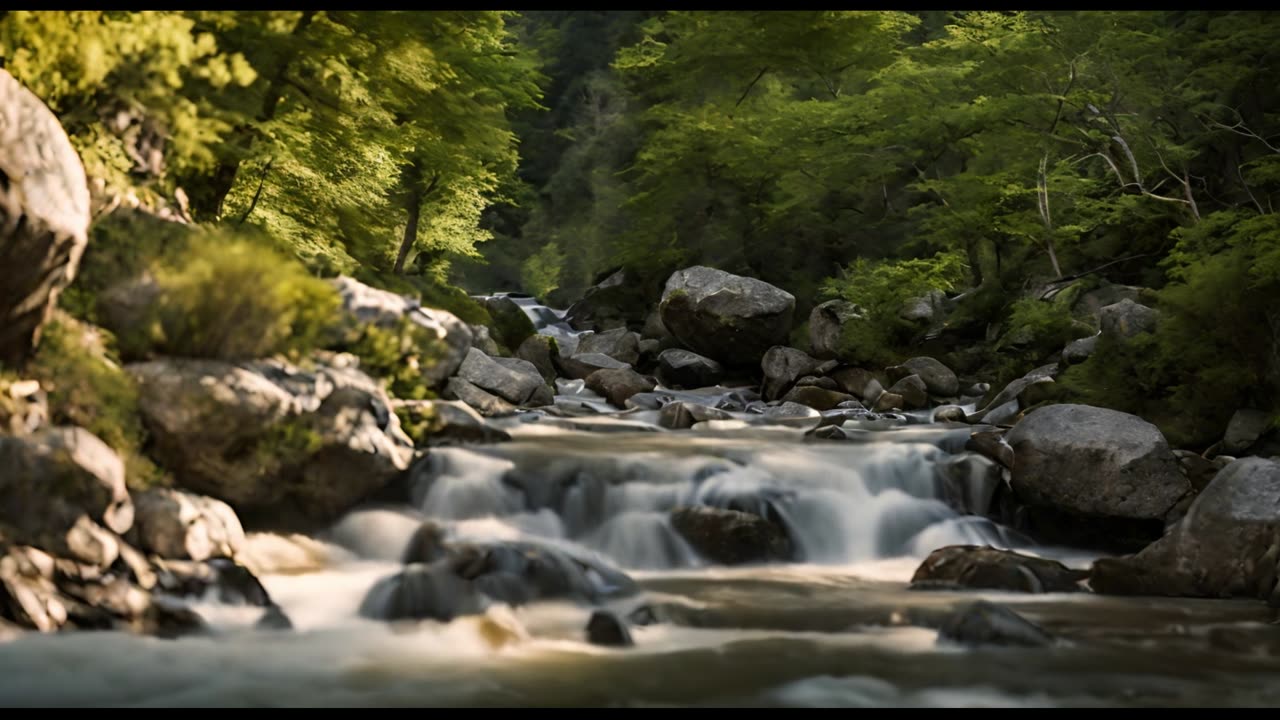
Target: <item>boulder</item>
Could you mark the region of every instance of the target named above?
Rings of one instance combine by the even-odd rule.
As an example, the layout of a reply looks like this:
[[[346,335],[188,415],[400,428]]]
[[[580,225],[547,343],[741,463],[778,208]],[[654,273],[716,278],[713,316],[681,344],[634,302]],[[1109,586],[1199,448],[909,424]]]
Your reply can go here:
[[[540,334],[533,334],[521,343],[516,351],[515,356],[530,363],[535,367],[546,383],[553,383],[557,375],[554,359],[559,353],[558,345],[555,339],[549,336]]]
[[[397,414],[406,418],[406,429],[412,424],[416,443],[428,445],[459,443],[487,443],[510,440],[509,434],[487,422],[483,416],[465,402],[442,400],[418,400],[414,401],[392,401]]]
[[[171,358],[126,366],[139,386],[139,410],[154,441],[154,452],[184,489],[226,501],[248,525],[251,517],[276,529],[295,523],[306,527],[330,522],[407,470],[414,444],[405,436],[384,392],[376,382],[359,371],[322,366],[312,373],[278,361],[233,364],[219,361]]]
[[[724,378],[724,370],[722,365],[716,361],[687,350],[672,348],[661,351],[658,357],[657,375],[664,386],[679,389],[693,389],[714,386]]]
[[[626,400],[639,393],[651,392],[657,384],[653,378],[641,375],[630,368],[622,368],[598,370],[586,378],[585,384],[587,388],[606,398],[610,403],[620,408],[625,408]]]
[[[791,540],[785,529],[757,514],[704,506],[678,507],[671,512],[672,527],[703,557],[714,563],[730,565],[792,560],[794,551]]]
[[[1160,313],[1154,309],[1137,303],[1127,298],[1099,310],[1099,321],[1102,335],[1119,340],[1124,340],[1141,333],[1154,331]]]
[[[821,362],[799,350],[783,346],[775,346],[768,349],[761,360],[761,367],[764,377],[762,395],[767,402],[779,399],[788,392],[798,379],[811,374]]]
[[[921,356],[911,358],[899,365],[887,368],[887,373],[892,380],[898,381],[911,375],[919,376],[929,394],[941,397],[955,397],[959,392],[959,381],[955,373],[938,360],[930,357]]]
[[[645,324],[646,318],[656,299],[656,289],[651,291],[648,282],[636,273],[623,268],[610,274],[585,292],[581,299],[569,306],[565,313],[565,321],[576,330],[598,332],[621,328],[640,328]]]
[[[1184,517],[1161,539],[1132,556],[1097,560],[1092,569],[1089,585],[1095,592],[1109,594],[1207,597],[1212,598],[1243,597],[1266,600],[1274,607],[1280,606],[1277,577],[1280,560],[1280,461],[1255,457],[1234,460],[1215,477],[1190,506]]]
[[[449,399],[459,401],[476,410],[481,415],[485,417],[505,416],[516,413],[516,408],[505,400],[490,393],[461,378],[455,377],[449,379],[444,391],[444,396]]]
[[[1041,647],[1053,644],[1053,638],[1041,628],[1007,607],[986,601],[977,601],[958,610],[945,620],[939,630],[938,643],[952,643],[971,646],[992,645],[1032,647]]]
[[[807,405],[792,401],[784,401],[777,405],[764,408],[761,413],[764,417],[774,419],[785,419],[819,417],[821,413],[816,409]]]
[[[836,391],[840,390],[839,385],[831,378],[810,375],[803,377],[796,381],[795,385],[798,387],[817,387],[825,390]],[[855,399],[850,402],[857,402]]]
[[[869,397],[868,388],[874,381],[876,389],[881,387],[871,371],[861,368],[845,366],[831,371],[828,375],[838,383],[840,390],[869,402],[874,402],[877,397]]]
[[[885,412],[905,409],[907,404],[904,397],[899,394],[887,391],[879,393],[873,407],[875,412]]]
[[[124,465],[114,451],[89,431],[76,427],[49,427],[24,437],[0,436],[0,524],[8,528],[9,541],[34,545],[59,554],[71,553],[73,547],[88,555],[85,560],[106,559],[107,564],[114,560],[115,552],[101,545],[113,542],[94,529],[100,524],[115,533],[127,533],[134,521],[135,508],[126,487]]]
[[[902,397],[905,409],[918,409],[926,407],[929,402],[928,392],[924,381],[917,375],[912,374],[901,378],[888,389],[887,394],[895,394]]]
[[[469,325],[473,338],[472,346],[491,357],[496,357],[500,355],[502,351],[488,327],[483,325]],[[463,355],[464,359],[466,354],[464,351]]]
[[[48,396],[37,380],[9,380],[0,378],[0,435],[23,436],[31,434],[47,423],[49,419]]]
[[[911,581],[910,589],[947,590],[972,589],[985,589],[1032,593],[1061,593],[1082,591],[1081,583],[1088,575],[1088,571],[1073,570],[1056,561],[1033,557],[995,548],[969,545],[942,547],[932,552],[916,571]]]
[[[1061,359],[1064,366],[1076,365],[1087,361],[1096,350],[1100,335],[1094,335],[1088,337],[1076,339],[1068,343],[1064,348],[1061,355]]]
[[[599,353],[582,353],[567,357],[558,357],[557,360],[564,375],[571,378],[584,380],[596,371],[603,369],[616,369],[631,368],[628,364]]]
[[[1253,409],[1240,409],[1235,412],[1229,422],[1223,440],[1222,447],[1223,453],[1239,453],[1245,451],[1251,446],[1269,429],[1271,422],[1270,415],[1265,411]]]
[[[688,429],[697,423],[712,420],[729,420],[733,417],[726,411],[693,403],[676,401],[669,403],[661,408],[658,420],[658,425],[668,429]]]
[[[739,276],[704,266],[698,266],[675,272],[667,281],[660,305],[661,318],[665,327],[687,348],[728,365],[741,367],[754,366],[770,347],[787,343],[792,326],[796,299],[791,294],[760,280]]]
[[[495,339],[507,348],[518,348],[524,340],[535,334],[536,329],[532,321],[521,306],[510,297],[500,295],[485,298],[483,304],[493,320]]]
[[[436,388],[455,373],[472,346],[475,338],[471,327],[451,313],[438,309],[425,307],[412,298],[372,287],[346,276],[341,276],[331,281],[341,298],[347,336],[357,336],[363,326],[370,325],[386,328],[395,328],[404,320],[424,330],[439,343],[435,347],[423,348],[424,355],[438,358],[435,362],[421,364],[421,373],[426,385]]]
[[[91,213],[91,200],[84,165],[55,114],[43,102],[0,67],[0,265],[5,276],[0,285],[0,365],[19,369],[30,358],[63,290],[74,281],[87,244]]]
[[[576,353],[597,353],[605,355],[621,362],[634,366],[639,361],[639,335],[624,328],[619,328],[596,333],[588,333],[579,337],[579,342]]]
[[[531,362],[517,358],[491,358],[473,347],[459,368],[458,377],[515,405],[550,404],[550,391],[538,370]]]
[[[1022,377],[1012,381],[988,403],[968,417],[969,422],[974,423],[984,422],[990,424],[999,424],[1013,420],[1019,410],[1031,404],[1023,401],[1035,399],[1027,396],[1028,391],[1037,385],[1053,383],[1057,368],[1056,364],[1034,369]]]
[[[614,647],[623,647],[635,645],[625,622],[612,612],[599,610],[592,613],[585,630],[586,638],[589,643],[596,645]]]
[[[214,557],[234,557],[239,553],[245,542],[245,535],[238,518],[228,504],[213,498],[170,489],[156,488],[135,495],[135,522],[130,536],[134,543],[144,550],[166,558],[201,561]]]
[[[841,347],[845,325],[849,323],[861,319],[863,315],[859,307],[851,302],[836,299],[824,302],[818,305],[811,311],[809,319],[809,334],[810,350],[816,358],[828,359],[837,357]]]
[[[811,385],[794,387],[781,399],[785,402],[796,403],[804,405],[819,411],[830,410],[845,402],[853,400],[853,396]]]
[[[946,314],[946,294],[939,290],[933,290],[923,296],[912,298],[905,302],[899,313],[899,317],[912,323],[929,324],[940,320]]]
[[[1077,516],[1119,519],[1160,521],[1192,489],[1161,432],[1153,425],[1136,416],[1112,410],[1081,405],[1065,404],[1041,407],[1030,413],[1004,437],[1015,455],[1010,485],[1020,500],[1031,506],[1045,506]]]

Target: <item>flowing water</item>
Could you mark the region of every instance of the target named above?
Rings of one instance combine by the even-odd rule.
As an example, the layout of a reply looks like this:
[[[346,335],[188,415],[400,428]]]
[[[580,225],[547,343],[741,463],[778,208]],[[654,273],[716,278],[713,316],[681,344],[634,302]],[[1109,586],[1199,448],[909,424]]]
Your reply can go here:
[[[908,582],[920,561],[937,547],[961,543],[1013,548],[1085,568],[1095,556],[1067,548],[1042,547],[956,506],[981,507],[999,476],[987,460],[963,451],[968,427],[929,423],[925,416],[847,425],[849,440],[820,440],[807,434],[815,418],[769,421],[746,413],[681,432],[657,427],[655,410],[616,411],[576,383],[560,383],[559,414],[528,413],[499,421],[511,442],[436,448],[413,472],[402,503],[358,508],[317,538],[251,534],[247,558],[295,628],[284,632],[254,628],[263,609],[204,602],[195,606],[213,632],[171,640],[104,632],[42,636],[30,632],[0,643],[0,704],[36,706],[949,706],[1280,705],[1279,660],[1239,646],[1275,618],[1258,602],[908,590]],[[383,621],[411,537],[429,519],[451,542],[537,546],[582,572],[584,588],[618,587],[617,568],[636,582],[631,593],[603,593],[591,602],[557,599],[489,606],[453,620]],[[670,510],[687,504],[736,509],[771,518],[788,529],[799,560],[733,567],[709,564],[671,527]],[[936,626],[952,610],[979,597],[1004,603],[1058,638],[1048,648],[962,647],[939,642]],[[606,608],[625,618],[642,606],[657,622],[631,625],[632,647],[603,647],[587,643],[584,629],[594,609]],[[531,302],[523,305],[544,331],[561,316]],[[672,397],[728,395],[732,389],[716,388]]]

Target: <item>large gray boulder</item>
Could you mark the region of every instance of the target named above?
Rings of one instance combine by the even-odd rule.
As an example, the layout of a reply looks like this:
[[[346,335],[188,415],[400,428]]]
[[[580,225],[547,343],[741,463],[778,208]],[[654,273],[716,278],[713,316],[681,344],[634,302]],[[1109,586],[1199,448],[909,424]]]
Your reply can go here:
[[[575,353],[582,354],[599,353],[610,357],[621,362],[634,366],[639,361],[639,335],[624,328],[618,328],[611,330],[588,333],[581,336]]]
[[[665,386],[678,389],[691,389],[714,386],[724,378],[724,370],[722,365],[716,361],[687,350],[672,348],[661,351],[658,357],[657,377]]]
[[[557,341],[548,335],[534,334],[523,341],[516,351],[515,357],[532,363],[547,384],[553,383],[557,375],[554,358],[559,355],[560,351]]]
[[[447,383],[443,394],[446,399],[459,401],[474,409],[481,415],[485,417],[493,417],[510,415],[516,413],[516,407],[502,398],[495,395],[459,377],[452,377]]]
[[[1210,597],[1244,597],[1268,600],[1272,606],[1280,606],[1280,594],[1277,590],[1277,566],[1280,562],[1280,461],[1256,457],[1237,459],[1224,468],[1194,500],[1184,517],[1164,537],[1133,556],[1100,560],[1093,566],[1089,584],[1095,592],[1111,594]]]
[[[767,350],[761,360],[761,369],[764,377],[762,394],[766,401],[777,400],[786,394],[799,379],[813,373],[822,362],[799,350],[783,346],[774,346]]]
[[[136,518],[130,537],[139,548],[164,558],[200,561],[215,557],[236,557],[245,543],[245,535],[239,519],[229,505],[217,499],[171,489],[157,488],[137,494],[135,498]]]
[[[126,487],[124,465],[114,451],[94,435],[80,427],[53,427],[42,429],[26,437],[0,436],[0,524],[9,527],[9,541],[31,544],[61,554],[87,555],[85,561],[115,557],[110,549],[94,548],[106,542],[95,528],[100,525],[116,533],[128,532],[134,521],[135,509]]]
[[[493,328],[499,342],[511,349],[518,348],[523,341],[536,332],[534,324],[524,310],[516,301],[509,297],[500,295],[485,298],[484,305],[493,320]]]
[[[938,360],[925,356],[911,358],[900,365],[887,368],[890,379],[897,381],[911,375],[918,375],[923,382],[929,394],[941,397],[956,397],[959,392],[959,382],[955,373]]]
[[[431,340],[431,347],[421,348],[426,356],[435,358],[435,362],[424,362],[421,366],[422,377],[428,386],[437,387],[454,374],[473,345],[474,335],[469,325],[447,311],[425,307],[412,298],[372,287],[345,275],[331,280],[342,301],[344,333],[347,338],[358,337],[363,326],[371,325],[383,328],[393,328],[406,321],[422,329]]]
[[[139,409],[154,441],[156,455],[174,474],[181,488],[216,498],[229,504],[243,520],[274,527],[300,525],[306,527],[329,522],[407,470],[414,449],[411,441],[405,436],[384,392],[374,380],[354,369],[322,366],[312,373],[276,360],[235,364],[217,361],[171,358],[126,366],[139,385]]]
[[[1230,420],[1224,435],[1222,446],[1224,451],[1228,453],[1239,453],[1248,449],[1269,429],[1271,422],[1271,415],[1265,411],[1254,409],[1240,409],[1235,412]]]
[[[625,401],[634,395],[652,391],[656,384],[652,377],[641,375],[629,367],[623,368],[597,370],[585,379],[585,387],[604,397],[612,404],[620,408],[626,408]]]
[[[63,290],[73,282],[88,241],[91,199],[83,164],[56,116],[45,104],[0,67],[0,265],[5,279],[0,284],[0,366],[21,367],[31,356]]]
[[[515,405],[547,405],[552,401],[551,392],[534,363],[517,358],[492,358],[472,347],[458,370],[458,377]]]
[[[584,380],[596,371],[603,369],[612,369],[631,368],[629,364],[600,353],[578,353],[569,357],[561,356],[555,359],[561,370],[566,377]]]
[[[858,306],[850,302],[836,299],[824,302],[818,305],[811,311],[809,321],[809,334],[810,350],[815,357],[823,359],[836,358],[840,350],[846,325],[861,319],[863,314]]]
[[[1192,490],[1189,482],[1179,469],[1178,462],[1158,428],[1136,416],[1113,410],[1082,405],[1065,404],[1044,406],[1031,412],[1006,435],[1005,440],[1014,452],[1011,485],[1019,499],[1030,506],[1048,507],[1079,516],[1134,520],[1163,520],[1172,508]]]
[[[620,328],[638,329],[643,327],[656,298],[656,287],[650,288],[651,283],[636,273],[622,268],[612,273],[587,290],[582,298],[568,307],[563,318],[575,330],[600,332]]]
[[[685,347],[729,365],[741,367],[754,366],[771,346],[786,344],[792,329],[795,299],[791,294],[757,279],[735,275],[708,267],[698,266],[675,272],[667,281],[660,306],[662,323]]]
[[[1117,303],[1102,308],[1099,312],[1099,321],[1102,335],[1119,340],[1124,340],[1141,333],[1154,331],[1159,315],[1155,309],[1139,304],[1127,298]]]

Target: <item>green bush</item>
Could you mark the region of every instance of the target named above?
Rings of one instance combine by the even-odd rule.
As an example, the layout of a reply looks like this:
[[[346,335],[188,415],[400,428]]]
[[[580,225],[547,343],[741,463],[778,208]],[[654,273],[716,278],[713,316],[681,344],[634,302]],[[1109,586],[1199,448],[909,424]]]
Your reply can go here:
[[[383,380],[387,391],[393,396],[404,399],[433,399],[435,395],[422,376],[422,369],[442,360],[445,349],[444,344],[430,331],[403,317],[395,327],[364,326],[356,340],[344,348],[360,358],[363,371]]]
[[[256,241],[216,233],[191,239],[182,254],[167,256],[150,266],[155,285],[155,297],[147,309],[140,331],[129,333],[127,353],[132,356],[144,356],[150,353],[229,360],[242,360],[282,354],[297,357],[320,345],[337,319],[340,301],[336,291],[327,283],[308,274],[301,264]]]
[[[169,482],[164,473],[142,452],[146,442],[146,432],[138,411],[138,390],[133,380],[120,366],[109,350],[109,334],[98,328],[85,325],[60,312],[45,328],[40,345],[25,374],[39,381],[48,393],[50,420],[54,425],[73,425],[83,427],[115,450],[125,463],[127,484],[134,490]]]

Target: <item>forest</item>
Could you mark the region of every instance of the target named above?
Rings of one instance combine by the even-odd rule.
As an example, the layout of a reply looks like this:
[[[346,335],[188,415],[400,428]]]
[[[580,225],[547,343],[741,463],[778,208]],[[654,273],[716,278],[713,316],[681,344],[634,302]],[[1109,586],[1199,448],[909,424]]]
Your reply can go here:
[[[493,322],[469,295],[521,291],[563,308],[612,271],[626,267],[658,292],[672,270],[700,264],[760,278],[796,295],[798,318],[826,299],[843,297],[871,313],[845,332],[845,361],[888,364],[939,341],[955,363],[1002,383],[1087,333],[1070,312],[1072,298],[1101,282],[1137,287],[1164,318],[1157,329],[1122,347],[1104,347],[1063,376],[1061,393],[1149,417],[1180,443],[1205,448],[1239,406],[1272,408],[1280,385],[1280,230],[1273,207],[1280,188],[1274,15],[1256,12],[539,11],[535,12],[117,11],[40,12],[0,12],[0,65],[47,103],[62,121],[91,178],[95,224],[80,277],[64,296],[63,308],[80,320],[105,324],[97,302],[112,278],[141,266],[190,296],[174,295],[185,325],[162,338],[118,338],[121,347],[213,343],[220,310],[199,311],[211,288],[265,305],[255,353],[309,343],[307,324],[325,298],[307,280],[347,275],[449,309],[470,322]],[[893,309],[932,291],[956,300],[945,326],[920,331]],[[204,242],[181,247],[135,225],[137,211],[199,229]],[[290,268],[263,272],[260,251]]]

